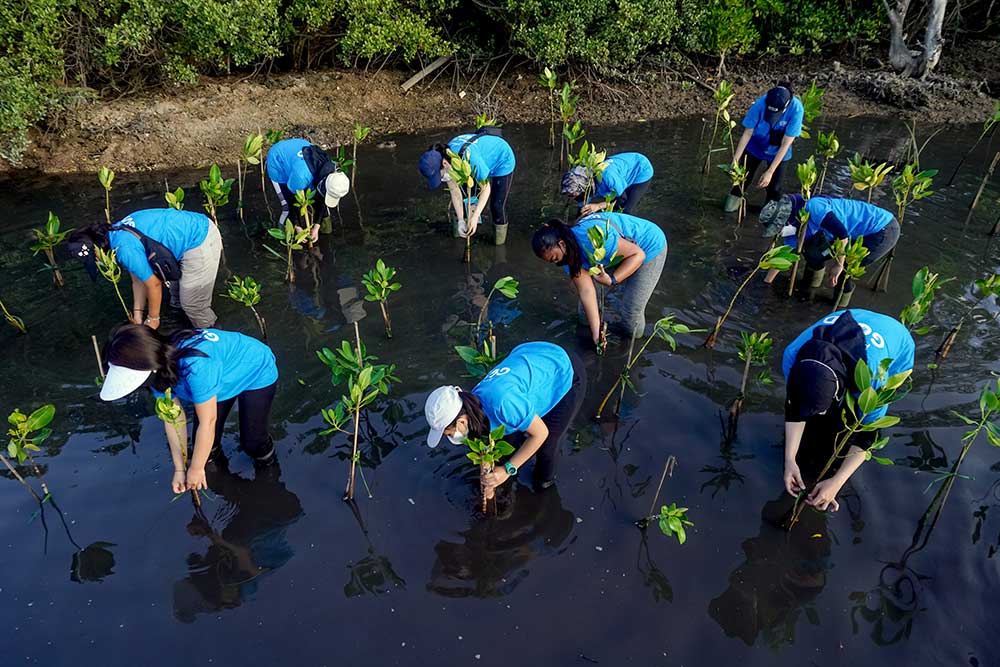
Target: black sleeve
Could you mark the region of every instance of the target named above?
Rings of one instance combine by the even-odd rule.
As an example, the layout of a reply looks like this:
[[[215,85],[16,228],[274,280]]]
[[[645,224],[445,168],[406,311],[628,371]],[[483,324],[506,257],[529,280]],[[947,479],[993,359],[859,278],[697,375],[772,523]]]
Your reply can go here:
[[[831,210],[824,217],[820,224],[820,228],[830,233],[837,240],[848,239],[848,232],[845,226]]]

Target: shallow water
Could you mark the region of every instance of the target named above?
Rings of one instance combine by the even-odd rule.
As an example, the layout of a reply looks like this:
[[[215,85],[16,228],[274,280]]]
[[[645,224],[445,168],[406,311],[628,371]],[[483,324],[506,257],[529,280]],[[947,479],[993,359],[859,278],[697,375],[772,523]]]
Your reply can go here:
[[[702,336],[681,336],[676,354],[655,342],[635,376],[640,395],[626,395],[619,426],[590,419],[626,354],[620,342],[604,360],[584,352],[589,375],[588,398],[564,445],[558,486],[538,494],[521,482],[503,490],[497,518],[476,517],[476,474],[457,447],[424,447],[423,397],[442,382],[472,384],[451,347],[464,341],[486,284],[507,273],[521,281],[521,296],[491,306],[502,349],[541,338],[579,349],[575,299],[557,269],[534,259],[528,243],[531,227],[562,208],[552,195],[560,177],[545,146],[547,127],[506,127],[518,155],[508,246],[497,248],[478,238],[468,273],[444,219],[446,197],[424,191],[413,163],[421,149],[446,135],[394,137],[394,148],[362,147],[356,199],[348,197],[316,257],[300,256],[295,286],[282,283],[282,268],[253,235],[267,216],[258,188],[250,198],[246,229],[229,206],[222,221],[228,265],[264,283],[262,304],[282,376],[272,422],[281,460],[280,477],[258,478],[236,447],[235,421],[224,444],[232,459],[199,521],[186,498],[171,503],[165,437],[147,396],[111,406],[98,402],[90,334],[102,337],[121,316],[113,291],[68,266],[66,289],[56,290],[27,249],[29,232],[52,208],[69,227],[102,218],[103,196],[94,177],[7,181],[0,190],[0,280],[4,302],[28,322],[28,337],[0,328],[5,377],[0,397],[4,412],[56,403],[55,433],[40,457],[73,541],[51,507],[46,510],[47,536],[29,497],[12,478],[0,484],[3,571],[0,612],[9,664],[279,664],[398,665],[429,664],[747,664],[999,664],[993,617],[1000,547],[1000,454],[982,440],[974,446],[938,522],[915,535],[936,489],[924,490],[956,457],[962,432],[950,410],[974,415],[978,390],[1000,367],[995,304],[985,304],[965,327],[952,354],[935,375],[926,368],[941,337],[971,296],[971,280],[1000,265],[986,232],[997,217],[995,185],[973,223],[962,225],[989,147],[976,152],[954,186],[914,206],[907,216],[888,294],[859,289],[852,304],[896,315],[909,299],[909,278],[922,264],[958,279],[933,308],[934,332],[918,340],[914,391],[890,411],[902,418],[886,450],[895,467],[864,466],[841,495],[842,511],[827,518],[811,512],[790,535],[768,522],[782,493],[780,349],[830,308],[828,301],[800,302],[755,281],[739,302],[713,353],[700,348]],[[719,211],[725,176],[699,174],[700,121],[588,129],[591,138],[613,151],[642,150],[655,164],[654,185],[638,211],[666,229],[670,252],[663,278],[647,311],[649,321],[671,311],[693,325],[710,327],[764,246],[749,224],[738,230]],[[358,488],[358,516],[340,500],[350,451],[346,436],[323,436],[319,411],[340,396],[313,351],[353,335],[348,322],[366,310],[360,329],[371,352],[397,365],[401,382],[372,415],[364,444],[364,472],[375,498]],[[771,365],[775,386],[752,388],[735,439],[726,441],[720,420],[737,390],[741,368],[734,346],[743,327],[770,331],[776,342]],[[199,210],[198,172],[120,176],[112,194],[114,214],[161,205],[164,179],[187,188],[187,209]],[[685,545],[631,524],[648,508],[667,455],[679,461],[660,498],[687,507],[695,524]],[[906,130],[880,120],[850,119],[834,123],[845,150],[898,159]],[[396,338],[385,341],[378,308],[355,302],[361,274],[381,256],[398,269],[404,288],[389,301]],[[949,126],[930,143],[922,163],[949,173],[975,131]],[[219,297],[220,326],[256,335],[255,321],[241,306]],[[843,161],[828,175],[826,192],[844,192],[850,181]],[[891,192],[882,190],[876,200],[891,208]]]

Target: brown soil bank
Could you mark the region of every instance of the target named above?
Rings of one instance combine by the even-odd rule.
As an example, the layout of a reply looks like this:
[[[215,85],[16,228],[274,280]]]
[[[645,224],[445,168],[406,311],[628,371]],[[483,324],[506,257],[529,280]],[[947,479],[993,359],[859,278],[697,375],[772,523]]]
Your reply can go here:
[[[487,111],[505,122],[548,122],[548,105],[534,67],[504,68],[499,60],[495,67],[458,84],[451,67],[436,72],[405,94],[399,87],[412,73],[387,71],[367,75],[356,70],[330,70],[252,78],[206,78],[197,86],[97,101],[82,106],[66,119],[62,130],[36,133],[19,168],[51,172],[95,171],[102,164],[124,172],[234,162],[247,133],[275,127],[329,146],[348,141],[355,121],[371,126],[376,142],[388,134],[451,126],[468,127],[477,111]],[[788,78],[800,90],[813,80],[826,89],[824,113],[840,116],[871,115],[899,118],[915,117],[924,122],[980,123],[993,111],[991,96],[1000,96],[1000,45],[980,43],[947,53],[938,71],[924,83],[873,69],[882,63],[852,63],[785,58],[732,63],[727,78],[735,83],[737,95],[732,107],[737,117],[759,93],[781,78]],[[689,64],[684,72],[668,67],[638,71],[630,81],[600,80],[580,75],[580,115],[584,123],[605,124],[711,114],[714,108],[709,89],[715,82],[708,69]]]

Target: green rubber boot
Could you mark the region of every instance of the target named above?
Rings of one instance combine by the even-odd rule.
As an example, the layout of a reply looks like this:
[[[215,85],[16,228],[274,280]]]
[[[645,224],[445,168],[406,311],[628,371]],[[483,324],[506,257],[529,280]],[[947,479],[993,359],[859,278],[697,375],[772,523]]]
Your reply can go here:
[[[501,225],[494,225],[495,233],[495,245],[499,246],[505,244],[507,236],[508,224]]]
[[[848,308],[852,297],[853,291],[848,292],[844,292],[840,297],[836,306],[835,310],[843,310]]]
[[[742,201],[741,197],[735,195],[729,194],[726,198],[724,204],[724,211],[728,213],[736,212],[740,207]]]
[[[825,276],[826,270],[823,268],[818,270],[807,270],[807,274],[809,274],[809,287],[815,289],[821,287]]]

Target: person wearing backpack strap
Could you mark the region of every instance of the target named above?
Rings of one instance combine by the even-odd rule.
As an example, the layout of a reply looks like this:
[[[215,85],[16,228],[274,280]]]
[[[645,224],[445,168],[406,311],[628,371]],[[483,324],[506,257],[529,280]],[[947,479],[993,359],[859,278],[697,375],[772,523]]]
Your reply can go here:
[[[601,350],[601,329],[596,282],[610,290],[606,305],[613,316],[607,318],[609,326],[625,336],[638,337],[644,335],[646,325],[645,308],[662,273],[667,253],[666,235],[655,223],[638,217],[620,213],[593,213],[569,225],[558,219],[552,219],[537,230],[532,239],[533,251],[540,259],[564,268],[577,292],[595,345]],[[604,236],[603,253],[595,250],[590,239],[590,232],[596,228]],[[604,265],[600,271],[591,268],[596,265]]]
[[[116,260],[130,273],[133,295],[132,322],[158,329],[161,319],[162,284],[170,281],[172,304],[182,309],[195,327],[206,328],[214,325],[217,318],[212,308],[212,301],[223,245],[218,229],[207,216],[194,212],[167,208],[135,211],[110,227],[103,223],[95,223],[73,233],[68,240],[68,250],[71,256],[81,261],[91,278],[96,280],[97,272],[95,248],[116,252]]]
[[[349,192],[350,179],[340,169],[338,164],[321,148],[303,139],[293,138],[277,142],[269,149],[266,161],[267,173],[283,207],[278,226],[283,226],[289,214],[290,202],[295,202],[295,193],[299,191],[312,190],[321,196],[328,210],[337,207],[341,198]],[[311,230],[312,240],[317,242],[320,228],[319,224],[314,224]]]
[[[507,230],[506,206],[516,162],[513,150],[501,136],[499,128],[492,126],[486,126],[473,133],[461,134],[446,144],[436,143],[419,158],[419,170],[426,180],[430,189],[436,189],[443,182],[447,183],[456,217],[455,236],[463,238],[476,233],[482,213],[488,203],[495,228],[495,245],[502,245],[506,242]],[[479,183],[486,182],[478,192],[478,197],[469,202],[469,215],[466,214],[463,195],[457,183],[451,181],[449,151],[467,160],[472,168],[473,178]]]

